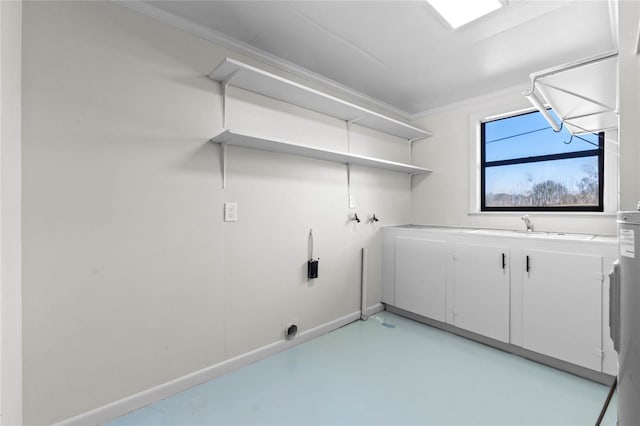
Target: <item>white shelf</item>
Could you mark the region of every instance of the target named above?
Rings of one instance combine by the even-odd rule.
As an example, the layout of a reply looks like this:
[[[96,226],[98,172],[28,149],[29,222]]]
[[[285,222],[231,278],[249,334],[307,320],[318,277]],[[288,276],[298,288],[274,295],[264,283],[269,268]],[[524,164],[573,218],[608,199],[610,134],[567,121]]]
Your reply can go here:
[[[295,155],[328,161],[372,167],[398,172],[412,174],[422,174],[431,172],[431,170],[424,168],[402,163],[395,162],[359,155],[307,146],[288,142],[258,137],[240,133],[229,130],[226,130],[209,140],[216,143],[231,145],[261,150]]]
[[[392,135],[411,140],[425,138],[431,136],[429,132],[400,121],[361,107],[287,79],[227,57],[209,76],[213,80],[240,88],[318,112]]]

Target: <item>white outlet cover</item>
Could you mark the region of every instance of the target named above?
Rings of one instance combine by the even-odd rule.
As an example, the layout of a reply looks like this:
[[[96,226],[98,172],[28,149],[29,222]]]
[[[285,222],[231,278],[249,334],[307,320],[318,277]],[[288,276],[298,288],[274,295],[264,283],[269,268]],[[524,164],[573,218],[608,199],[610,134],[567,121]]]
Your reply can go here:
[[[237,217],[238,208],[237,203],[233,202],[225,202],[224,205],[224,221],[227,222],[235,222],[238,220]]]

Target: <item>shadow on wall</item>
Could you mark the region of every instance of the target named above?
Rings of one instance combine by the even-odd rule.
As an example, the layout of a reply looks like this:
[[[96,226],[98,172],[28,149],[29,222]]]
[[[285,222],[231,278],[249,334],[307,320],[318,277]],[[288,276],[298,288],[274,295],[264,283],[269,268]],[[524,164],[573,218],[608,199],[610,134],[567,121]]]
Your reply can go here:
[[[222,157],[220,151],[220,145],[207,141],[202,142],[196,149],[191,151],[188,155],[176,163],[178,169],[183,171],[201,174],[212,175],[217,178],[221,177]]]

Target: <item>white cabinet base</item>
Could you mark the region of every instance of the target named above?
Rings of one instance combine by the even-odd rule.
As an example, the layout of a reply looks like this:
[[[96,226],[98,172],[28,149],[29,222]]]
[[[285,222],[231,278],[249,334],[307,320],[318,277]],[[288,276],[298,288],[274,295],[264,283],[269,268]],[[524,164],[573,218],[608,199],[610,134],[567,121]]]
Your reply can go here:
[[[563,370],[574,371],[563,365],[571,363],[579,371],[575,373],[584,376],[580,369],[588,369],[598,372],[611,373],[617,356],[611,349],[606,317],[604,273],[608,272],[608,264],[617,254],[617,239],[613,237],[548,239],[510,233],[482,234],[470,229],[407,225],[383,229],[383,301],[387,304],[447,326],[441,327],[461,335],[480,336],[490,342],[505,344],[510,352],[521,353],[550,365],[559,364]]]
[[[522,348],[522,347],[496,340],[443,322],[437,321],[392,305],[386,304],[384,309],[387,311],[445,331],[513,354],[586,379],[608,386],[612,384],[615,376],[597,371]]]

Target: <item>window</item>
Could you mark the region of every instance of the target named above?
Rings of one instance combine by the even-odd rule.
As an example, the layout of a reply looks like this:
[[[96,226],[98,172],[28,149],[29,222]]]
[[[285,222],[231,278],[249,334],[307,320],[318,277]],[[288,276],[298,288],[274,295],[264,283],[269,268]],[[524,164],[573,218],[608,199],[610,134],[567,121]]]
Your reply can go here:
[[[565,130],[555,133],[539,112],[537,111],[481,123],[481,211],[603,211],[604,175],[604,133],[594,134],[571,135]],[[553,111],[549,110],[553,117],[559,122]]]

